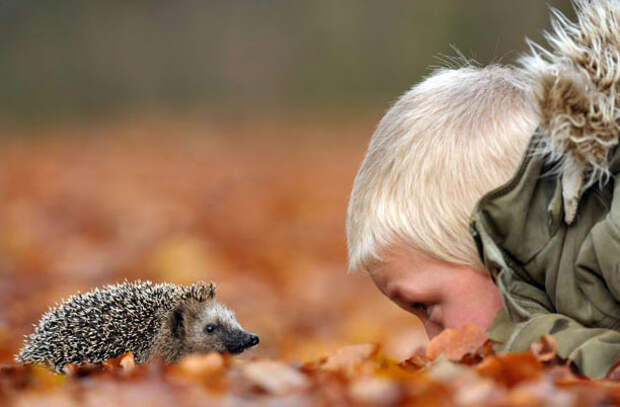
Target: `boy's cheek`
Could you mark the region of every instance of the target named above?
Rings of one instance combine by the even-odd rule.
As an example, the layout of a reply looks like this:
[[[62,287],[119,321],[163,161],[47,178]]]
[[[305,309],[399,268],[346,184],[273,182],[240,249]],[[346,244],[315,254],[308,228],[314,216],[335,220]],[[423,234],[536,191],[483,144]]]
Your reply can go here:
[[[474,324],[483,329],[489,329],[497,313],[502,308],[501,298],[493,290],[486,293],[482,293],[480,297],[472,301],[456,301],[445,305],[444,308],[443,323],[446,328],[454,328],[469,324]],[[465,300],[469,298],[462,298]]]
[[[469,324],[474,324],[483,329],[488,329],[491,325],[497,313],[502,307],[501,295],[499,289],[488,276],[477,272],[465,272],[455,276],[449,283],[444,285],[443,308],[443,323],[446,328],[454,328]]]

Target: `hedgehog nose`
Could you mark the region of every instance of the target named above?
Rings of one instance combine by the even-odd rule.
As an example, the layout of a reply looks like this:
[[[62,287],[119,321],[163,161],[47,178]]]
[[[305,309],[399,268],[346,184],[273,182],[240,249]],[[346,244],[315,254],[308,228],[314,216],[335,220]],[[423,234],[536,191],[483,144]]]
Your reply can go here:
[[[259,338],[258,336],[254,334],[250,334],[249,341],[249,346],[254,346],[258,344],[259,342]]]

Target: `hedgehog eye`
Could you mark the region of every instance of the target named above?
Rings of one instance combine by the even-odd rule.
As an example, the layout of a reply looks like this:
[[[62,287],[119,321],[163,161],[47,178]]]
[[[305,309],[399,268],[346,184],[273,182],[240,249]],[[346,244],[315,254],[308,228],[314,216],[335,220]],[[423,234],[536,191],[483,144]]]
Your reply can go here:
[[[216,327],[214,324],[207,324],[204,329],[206,333],[210,333],[209,334],[214,332]]]

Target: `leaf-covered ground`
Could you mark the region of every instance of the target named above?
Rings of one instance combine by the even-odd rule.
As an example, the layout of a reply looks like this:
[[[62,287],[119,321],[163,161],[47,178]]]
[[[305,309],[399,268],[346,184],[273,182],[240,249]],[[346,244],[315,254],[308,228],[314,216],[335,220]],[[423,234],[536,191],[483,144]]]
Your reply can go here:
[[[374,116],[368,122],[331,124],[237,123],[224,125],[205,121],[155,120],[37,130],[4,131],[0,162],[0,404],[25,406],[234,405],[498,405],[597,405],[620,404],[620,385],[614,372],[607,381],[591,381],[577,376],[555,356],[553,342],[547,338],[529,353],[495,356],[484,335],[471,327],[444,334],[427,346],[417,320],[389,303],[363,275],[346,275],[344,225],[347,195],[373,125]],[[201,279],[218,283],[218,298],[235,310],[242,325],[261,336],[260,346],[239,356],[194,355],[173,366],[150,365],[134,366],[131,355],[125,355],[101,368],[70,368],[66,376],[54,375],[40,367],[18,367],[11,359],[43,311],[70,293],[126,278],[187,283]]]

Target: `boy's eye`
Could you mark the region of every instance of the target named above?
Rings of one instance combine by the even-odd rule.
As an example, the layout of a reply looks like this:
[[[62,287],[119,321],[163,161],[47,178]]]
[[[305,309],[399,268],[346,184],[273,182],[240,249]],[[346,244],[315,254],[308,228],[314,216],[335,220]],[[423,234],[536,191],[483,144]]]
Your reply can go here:
[[[206,333],[213,333],[215,331],[216,327],[216,325],[212,324],[207,324],[204,329]]]

